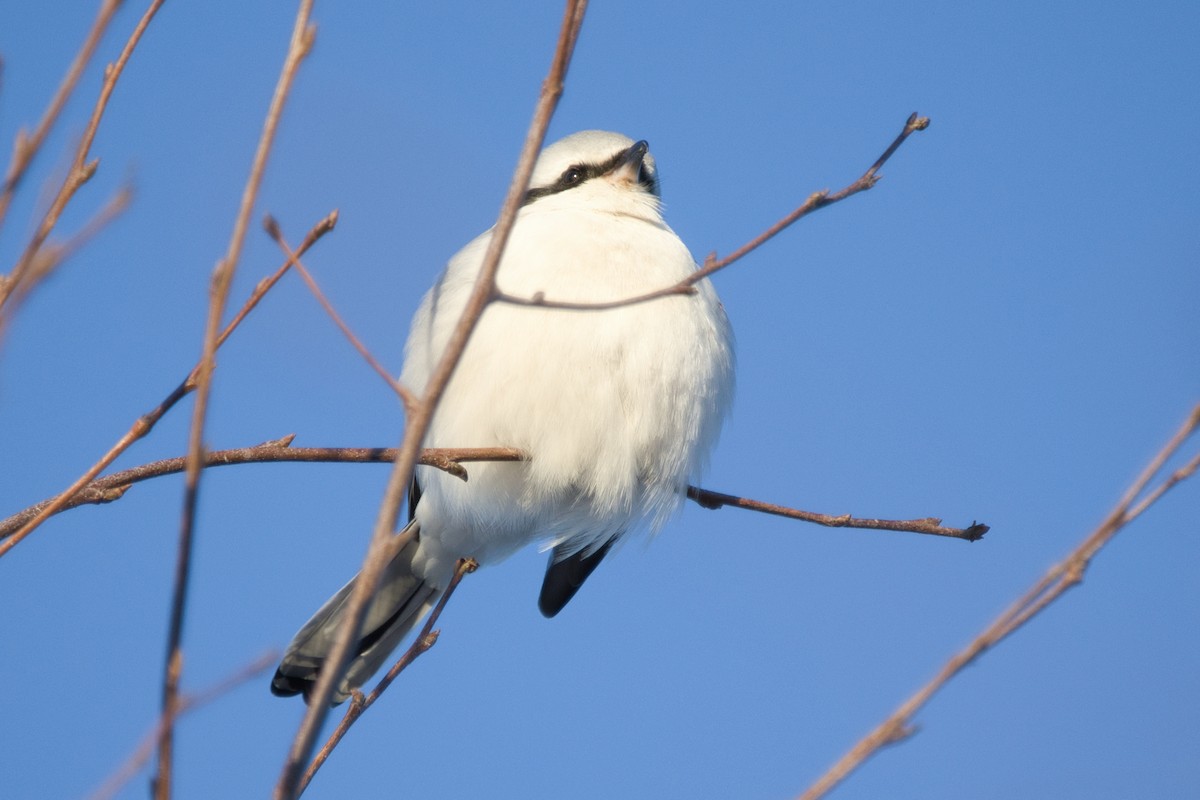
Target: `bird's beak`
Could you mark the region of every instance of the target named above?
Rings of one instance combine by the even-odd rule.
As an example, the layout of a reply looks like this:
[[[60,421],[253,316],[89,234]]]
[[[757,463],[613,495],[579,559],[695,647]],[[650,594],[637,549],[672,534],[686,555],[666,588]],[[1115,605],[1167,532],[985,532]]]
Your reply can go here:
[[[644,160],[648,150],[648,143],[644,139],[632,145],[623,155],[611,172],[612,180],[634,184],[639,183]]]

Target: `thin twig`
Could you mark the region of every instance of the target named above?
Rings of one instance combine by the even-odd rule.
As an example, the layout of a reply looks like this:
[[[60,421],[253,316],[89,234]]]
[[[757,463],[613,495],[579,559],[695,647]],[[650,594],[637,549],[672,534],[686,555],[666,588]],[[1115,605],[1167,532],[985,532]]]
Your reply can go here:
[[[828,527],[838,527],[900,531],[948,537],[974,541],[981,539],[989,531],[989,526],[974,522],[965,529],[944,527],[940,518],[926,518],[911,520],[892,520],[856,518],[850,515],[826,515],[749,499],[695,487],[688,487],[687,497],[708,510],[728,506],[796,519]]]
[[[27,269],[25,281],[14,293],[10,301],[9,308],[10,314],[19,307],[26,295],[28,288],[43,281],[60,265],[81,249],[128,208],[132,200],[133,192],[131,187],[126,186],[113,195],[106,204],[87,221],[82,228],[65,241],[61,242],[49,241],[40,248]]]
[[[18,131],[14,144],[12,157],[0,191],[0,226],[2,226],[15,192],[75,88],[86,66],[90,61],[122,0],[104,0],[86,37],[41,119],[32,134],[26,134],[24,130]]]
[[[513,305],[568,310],[604,310],[638,304],[666,297],[692,294],[696,283],[729,266],[771,239],[803,217],[873,187],[881,179],[877,172],[895,152],[913,133],[926,129],[930,123],[929,117],[919,117],[915,111],[907,120],[901,132],[869,169],[853,183],[834,193],[824,190],[810,195],[804,203],[760,234],[724,258],[718,259],[714,253],[706,258],[704,266],[676,284],[629,298],[596,303],[566,302],[547,299],[540,292],[529,299],[497,291],[493,299]]]
[[[240,257],[250,219],[283,108],[301,63],[311,50],[315,37],[315,28],[309,24],[313,0],[300,0],[288,49],[260,136],[226,254],[214,270],[188,445],[185,486],[163,679],[162,706],[166,722],[159,743],[158,770],[153,784],[155,800],[169,800],[171,792],[174,711],[182,669],[182,632],[188,589],[196,510],[203,464],[203,441],[217,347],[228,296]]]
[[[345,322],[322,291],[311,274],[286,242],[278,223],[274,218],[268,215],[264,220],[264,228],[293,264],[311,293],[356,350],[399,397],[407,410],[415,401],[410,392],[402,386],[362,343]]]
[[[15,292],[26,293],[29,289],[24,283],[39,251],[46,241],[66,206],[80,187],[90,179],[98,167],[99,159],[88,161],[89,152],[112,93],[132,53],[164,0],[152,0],[151,4],[138,22],[115,63],[108,65],[99,96],[66,178],[6,281],[0,283],[0,312]],[[4,321],[4,316],[0,313],[0,326]]]
[[[211,687],[199,692],[181,696],[174,715],[174,721],[189,712],[215,701],[263,672],[276,662],[278,655],[275,651],[268,651],[235,673]],[[160,717],[150,731],[143,737],[135,750],[123,764],[90,796],[90,800],[106,800],[113,797],[135,776],[139,773],[150,759],[166,720]]]
[[[890,716],[861,740],[800,796],[798,800],[815,800],[825,795],[884,746],[901,741],[913,733],[912,718],[946,683],[985,652],[1013,633],[1082,580],[1092,558],[1122,529],[1164,495],[1168,490],[1195,473],[1200,464],[1200,454],[1167,477],[1135,507],[1132,502],[1142,494],[1163,466],[1200,427],[1200,404],[1192,410],[1188,419],[1126,493],[1113,512],[1060,563],[1052,568],[967,646],[948,661],[933,679],[913,695]]]
[[[183,398],[195,390],[200,365],[196,364],[187,377],[153,409],[137,419],[130,428],[103,456],[51,502],[39,505],[39,511],[29,518],[5,540],[0,535],[0,558],[7,553],[51,516],[69,505],[74,497],[80,492],[134,443],[148,434],[162,417]],[[217,342],[218,348],[222,345],[271,288],[275,286],[294,262],[290,258],[271,275],[259,282],[240,310],[222,332]],[[297,252],[297,256],[302,255],[335,226],[338,212],[334,211],[311,229]]]
[[[304,792],[314,776],[357,719],[376,701],[402,671],[437,642],[441,631],[433,629],[451,596],[465,575],[475,571],[479,565],[472,559],[459,559],[454,574],[445,591],[412,644],[383,677],[369,695],[365,696],[356,691],[349,707],[335,730],[316,755],[302,777],[298,790],[298,796]]]
[[[369,602],[388,559],[388,548],[419,450],[440,397],[485,307],[496,292],[495,276],[499,261],[515,220],[552,115],[561,96],[568,67],[583,20],[587,0],[568,0],[549,75],[543,84],[530,128],[473,290],[446,347],[427,384],[420,402],[414,405],[406,419],[404,437],[384,494],[361,572],[346,605],[337,635],[313,690],[307,710],[293,742],[276,789],[275,800],[293,800],[305,766],[309,761],[336,681],[340,679],[352,642],[356,640]]]

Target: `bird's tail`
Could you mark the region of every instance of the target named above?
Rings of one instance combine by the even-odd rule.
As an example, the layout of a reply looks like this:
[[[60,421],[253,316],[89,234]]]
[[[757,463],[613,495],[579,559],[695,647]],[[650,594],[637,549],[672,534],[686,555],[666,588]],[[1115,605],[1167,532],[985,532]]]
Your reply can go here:
[[[419,541],[415,537],[387,566],[368,610],[358,642],[352,649],[346,672],[335,688],[331,701],[335,705],[344,701],[379,669],[408,632],[417,626],[436,602],[442,590],[414,574],[413,563]],[[350,595],[358,575],[326,602],[295,636],[286,651],[272,681],[271,691],[280,697],[303,694],[307,702],[335,640]],[[409,523],[409,529],[417,524],[415,520]]]

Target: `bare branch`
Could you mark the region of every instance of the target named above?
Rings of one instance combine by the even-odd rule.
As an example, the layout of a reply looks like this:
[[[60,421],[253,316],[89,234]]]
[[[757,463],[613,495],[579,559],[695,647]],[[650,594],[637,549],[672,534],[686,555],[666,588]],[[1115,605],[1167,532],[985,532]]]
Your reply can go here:
[[[171,792],[174,711],[182,669],[182,630],[188,589],[196,509],[203,462],[203,441],[216,354],[225,308],[254,205],[282,111],[300,64],[312,49],[316,29],[309,24],[313,0],[300,0],[289,46],[267,114],[247,181],[226,254],[214,270],[203,347],[196,383],[196,396],[189,436],[184,496],[169,626],[162,695],[163,714],[166,721],[159,743],[158,771],[153,783],[155,800],[169,800]]]
[[[496,292],[495,275],[499,261],[515,220],[549,122],[563,90],[564,81],[587,5],[586,0],[568,0],[552,64],[543,86],[517,166],[481,266],[480,273],[460,319],[437,366],[433,370],[420,402],[414,405],[406,420],[404,437],[384,494],[363,566],[344,611],[340,629],[313,690],[306,713],[292,745],[275,792],[275,800],[291,800],[295,797],[304,764],[308,763],[336,681],[340,679],[352,642],[357,639],[369,600],[388,561],[388,548],[419,450],[440,397],[486,305]]]
[[[120,190],[77,232],[64,242],[49,241],[38,250],[27,270],[25,279],[20,286],[15,287],[9,303],[9,310],[12,314],[21,305],[30,288],[46,279],[57,268],[88,243],[100,232],[127,209],[132,201],[133,189],[127,186]]]
[[[273,274],[259,282],[251,296],[223,331],[217,341],[218,348],[222,345],[245,317],[250,313],[269,289],[273,287],[296,262],[303,255],[322,237],[335,228],[339,217],[339,212],[335,209],[312,228],[306,235],[299,248],[293,253],[289,253],[286,262]],[[193,380],[198,369],[198,365],[193,371]]]
[[[433,629],[447,603],[464,576],[475,571],[479,565],[472,559],[459,559],[454,574],[446,590],[412,644],[379,682],[369,695],[364,697],[361,692],[355,692],[350,706],[333,733],[318,752],[302,777],[298,790],[298,795],[303,794],[314,776],[357,719],[376,701],[402,671],[437,642],[440,632]]]
[[[39,123],[31,135],[20,130],[16,136],[12,157],[0,191],[0,227],[2,225],[16,190],[59,116],[69,97],[73,93],[86,66],[91,60],[98,45],[120,5],[122,0],[103,0],[97,17]]]
[[[766,242],[803,217],[873,187],[880,179],[878,171],[894,153],[913,133],[926,129],[930,122],[928,117],[919,117],[915,111],[907,120],[903,130],[868,170],[853,183],[834,193],[825,190],[811,194],[804,203],[763,232],[724,258],[718,260],[713,253],[706,258],[704,266],[677,284],[640,295],[618,300],[593,303],[564,302],[548,299],[539,293],[530,298],[524,298],[497,291],[493,298],[497,301],[515,305],[568,310],[604,310],[638,304],[666,297],[691,294],[696,283],[731,265]]]
[[[87,160],[101,120],[115,86],[134,49],[164,0],[153,0],[131,34],[116,62],[107,66],[100,94],[67,176],[31,239],[7,279],[0,284],[0,311],[18,289],[23,293],[29,289],[24,283],[39,251],[45,243],[64,209],[79,188],[91,178],[98,166],[98,160]],[[0,313],[0,326],[4,321],[4,315]],[[114,10],[117,3],[110,2]]]
[[[754,250],[800,219],[809,214],[873,187],[880,178],[878,171],[896,151],[913,133],[927,129],[930,123],[929,117],[920,117],[914,111],[908,118],[902,131],[870,168],[856,181],[837,192],[831,194],[827,191],[818,192],[812,195],[799,207],[754,239],[724,258],[717,260],[713,254],[706,259],[704,267],[688,279],[691,285],[732,264]]]
[[[300,462],[307,463],[392,463],[399,451],[395,448],[343,448],[291,447],[292,436],[280,440],[250,447],[206,452],[203,467],[208,468],[242,464]],[[62,511],[84,505],[104,504],[120,499],[135,483],[182,472],[185,468],[185,456],[152,462],[118,472],[90,482],[55,511]],[[460,464],[481,461],[518,461],[527,459],[522,451],[511,448],[427,448],[419,454],[418,463],[441,469],[466,481],[467,474]],[[16,513],[0,522],[0,538],[7,536],[52,503],[52,498]]]
[[[776,515],[829,527],[860,528],[909,532],[975,541],[988,532],[988,526],[976,523],[964,529],[944,527],[936,517],[911,520],[864,519],[846,515],[829,515],[792,508],[695,487],[688,487],[687,496],[704,508],[715,509],[727,506]],[[278,440],[250,447],[214,451],[205,454],[204,468],[242,464],[300,462],[309,463],[392,463],[400,451],[396,448],[292,447],[293,434]],[[134,483],[181,472],[185,469],[185,457],[178,457],[144,464],[92,481],[59,510],[90,504],[104,504],[121,498]],[[510,462],[528,460],[528,454],[516,448],[485,447],[481,448],[427,448],[419,452],[417,463],[437,468],[467,481],[468,473],[460,464],[481,461]],[[0,539],[10,534],[53,501],[46,500],[0,521]]]
[[[0,558],[6,554],[47,519],[63,508],[71,507],[71,500],[134,443],[148,434],[162,417],[177,403],[196,388],[196,377],[200,367],[198,363],[185,379],[153,409],[137,419],[130,428],[103,456],[51,502],[38,505],[38,511],[23,522],[20,527],[0,543]],[[273,286],[277,284],[293,263],[290,258],[270,276],[260,281],[238,313],[222,332],[216,343],[220,347]],[[336,210],[319,222],[310,230],[297,252],[297,256],[301,255],[334,227],[337,220]]]
[[[900,741],[912,733],[912,718],[946,683],[985,652],[1021,627],[1082,580],[1090,561],[1118,532],[1181,481],[1193,475],[1200,465],[1200,454],[1166,478],[1137,505],[1132,505],[1166,463],[1200,427],[1200,404],[1192,410],[1188,419],[1126,493],[1115,509],[1064,561],[1052,568],[965,648],[951,658],[933,679],[913,695],[875,729],[861,740],[800,796],[798,800],[815,800],[825,795],[884,746]]]
[[[380,363],[351,330],[321,290],[313,277],[284,239],[278,223],[273,217],[267,216],[264,221],[264,227],[268,234],[285,253],[300,275],[306,285],[322,307],[351,344],[376,372],[401,399],[407,410],[415,401],[410,392],[401,385]]]
[[[717,509],[728,506],[796,519],[828,527],[840,527],[900,531],[956,538],[971,541],[978,541],[988,532],[989,526],[974,522],[965,529],[946,527],[942,525],[942,520],[937,518],[927,518],[912,520],[893,520],[856,518],[850,515],[828,515],[791,508],[689,486],[687,497],[707,509]]]

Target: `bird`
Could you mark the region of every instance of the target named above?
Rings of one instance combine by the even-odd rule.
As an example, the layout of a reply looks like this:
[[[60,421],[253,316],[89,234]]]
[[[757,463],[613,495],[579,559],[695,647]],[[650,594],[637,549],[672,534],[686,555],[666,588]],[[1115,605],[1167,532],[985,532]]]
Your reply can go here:
[[[707,462],[733,401],[735,363],[732,327],[709,279],[700,279],[690,290],[627,305],[618,302],[681,283],[699,269],[690,251],[663,219],[658,170],[647,143],[610,131],[585,130],[553,143],[540,152],[495,278],[501,297],[525,298],[525,304],[495,300],[486,307],[439,402],[423,443],[426,447],[511,447],[525,451],[527,461],[473,463],[467,482],[431,467],[417,466],[409,492],[409,529],[417,536],[390,561],[371,600],[358,642],[330,700],[338,705],[364,685],[441,597],[461,557],[490,566],[535,541],[551,553],[537,604],[544,617],[556,616],[614,547],[635,530],[657,530],[677,508]],[[494,231],[488,229],[452,257],[413,315],[399,383],[420,398],[466,304]],[[286,650],[270,687],[275,695],[310,697],[333,643],[354,583],[353,578],[300,629]],[[555,307],[555,304],[617,304],[602,310]]]

